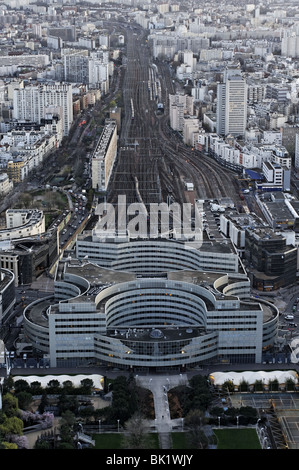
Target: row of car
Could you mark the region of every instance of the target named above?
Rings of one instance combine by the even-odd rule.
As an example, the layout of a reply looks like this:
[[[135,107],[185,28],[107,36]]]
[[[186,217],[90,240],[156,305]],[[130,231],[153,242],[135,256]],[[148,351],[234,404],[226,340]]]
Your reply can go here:
[[[297,327],[297,324],[293,322],[294,318],[294,315],[288,314],[289,315],[285,315],[284,318],[287,322],[288,321],[289,326],[292,327]]]

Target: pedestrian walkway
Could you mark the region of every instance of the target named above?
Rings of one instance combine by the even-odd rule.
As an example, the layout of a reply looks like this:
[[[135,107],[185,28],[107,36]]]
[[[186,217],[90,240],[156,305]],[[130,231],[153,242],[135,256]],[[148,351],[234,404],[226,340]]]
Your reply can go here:
[[[155,428],[159,435],[160,445],[161,449],[169,449],[172,447],[171,442],[171,433],[174,427],[183,427],[183,419],[171,419],[167,392],[171,389],[179,385],[186,385],[188,381],[187,375],[183,374],[178,375],[160,376],[137,375],[135,377],[137,385],[150,390],[153,394],[155,413],[155,419],[148,423],[150,427]]]

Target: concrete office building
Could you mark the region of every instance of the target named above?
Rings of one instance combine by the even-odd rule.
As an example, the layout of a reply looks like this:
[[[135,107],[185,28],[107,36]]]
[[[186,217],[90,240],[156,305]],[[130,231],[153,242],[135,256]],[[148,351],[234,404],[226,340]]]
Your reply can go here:
[[[293,230],[298,227],[299,217],[299,209],[298,200],[290,200],[284,193],[276,191],[274,192],[264,193],[257,196],[256,200],[262,212],[268,223],[273,229],[278,230]]]
[[[76,246],[76,257],[79,259],[87,259],[92,262],[108,269],[120,270],[137,273],[141,275],[150,275],[158,273],[164,273],[173,269],[174,265],[178,269],[204,270],[220,272],[237,273],[239,268],[238,261],[238,255],[229,241],[225,240],[219,244],[208,241],[202,242],[200,250],[193,249],[187,250],[185,243],[179,240],[157,239],[149,239],[130,241],[128,237],[120,239],[112,236],[105,239],[97,227],[89,233],[85,233],[78,236]]]
[[[271,228],[266,228],[252,229],[246,227],[245,244],[245,257],[250,262],[254,269],[250,269],[250,276],[253,287],[263,291],[269,291],[290,285],[296,281],[297,261],[297,247],[287,244],[286,238],[283,234],[274,232]]]
[[[265,190],[269,188],[272,190],[276,188],[280,188],[280,190],[290,191],[290,171],[287,167],[282,167],[278,164],[273,163],[269,161],[265,161],[262,168],[267,183],[262,183],[258,186]]]
[[[86,259],[62,259],[58,266],[55,281],[55,295],[51,298],[28,305],[24,311],[25,335],[38,353],[49,355],[51,367],[73,367],[94,363],[131,370],[136,369],[151,370],[184,369],[195,365],[222,361],[242,363],[262,363],[262,349],[272,345],[276,337],[279,314],[275,306],[264,301],[258,301],[250,297],[250,284],[246,275],[235,269],[230,273],[201,270],[195,260],[200,255],[185,247],[183,242],[166,240],[140,241],[123,242],[122,251],[117,258],[112,254],[114,269],[104,267]],[[97,242],[104,250],[101,255],[104,264],[108,266],[112,243]],[[210,269],[221,257],[222,246],[210,254]],[[122,259],[126,253],[127,260]]]
[[[36,280],[40,275],[52,266],[58,255],[57,230],[45,234],[41,237],[30,237],[20,240],[13,240],[10,244],[8,248],[3,248],[0,252],[0,263],[2,268],[6,268],[13,272],[16,286],[29,284]]]
[[[231,67],[233,68],[227,68],[224,74],[224,82],[217,85],[217,134],[222,135],[244,136],[247,122],[247,87],[245,79],[243,78],[239,69]]]

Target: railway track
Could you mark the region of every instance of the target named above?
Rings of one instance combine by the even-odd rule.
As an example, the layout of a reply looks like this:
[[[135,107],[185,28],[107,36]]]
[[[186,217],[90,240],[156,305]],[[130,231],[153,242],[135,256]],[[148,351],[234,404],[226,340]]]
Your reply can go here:
[[[168,95],[176,92],[176,83],[172,80],[169,65],[163,62],[156,61],[153,65],[149,45],[144,42],[144,32],[141,27],[141,34],[137,35],[129,28],[126,33],[126,39],[127,49],[125,73],[123,79],[123,96],[124,110],[119,140],[120,146],[117,165],[109,189],[109,202],[115,203],[119,194],[126,194],[128,204],[142,200],[147,208],[152,202],[165,202],[169,197],[180,203],[187,202],[184,186],[186,181],[194,183],[196,197],[206,199],[229,197],[238,202],[239,192],[237,179],[235,173],[222,167],[210,157],[183,144],[177,135],[169,128],[168,107]],[[157,100],[163,100],[165,112],[164,116],[157,116]],[[154,96],[153,90],[158,90],[157,83],[159,83],[160,96]]]

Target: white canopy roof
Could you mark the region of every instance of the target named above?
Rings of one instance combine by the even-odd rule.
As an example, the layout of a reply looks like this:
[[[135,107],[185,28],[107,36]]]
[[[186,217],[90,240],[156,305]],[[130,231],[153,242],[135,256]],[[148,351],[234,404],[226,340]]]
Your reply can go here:
[[[36,381],[41,383],[44,388],[52,380],[58,380],[61,385],[66,381],[71,381],[74,386],[79,386],[82,380],[87,379],[91,379],[93,382],[95,388],[101,389],[103,388],[101,383],[102,375],[94,374],[87,375],[83,374],[77,375],[54,375],[38,376],[34,375],[28,376],[15,376],[13,381],[21,380],[25,380],[29,384]]]
[[[264,381],[265,384],[267,384],[275,379],[279,382],[279,384],[285,383],[288,379],[292,379],[294,383],[298,383],[298,376],[297,372],[292,370],[286,371],[253,371],[233,372],[235,371],[227,372],[215,372],[209,375],[209,379],[213,382],[215,386],[220,386],[227,381],[232,381],[236,386],[245,381],[250,385],[253,384],[257,381]]]

